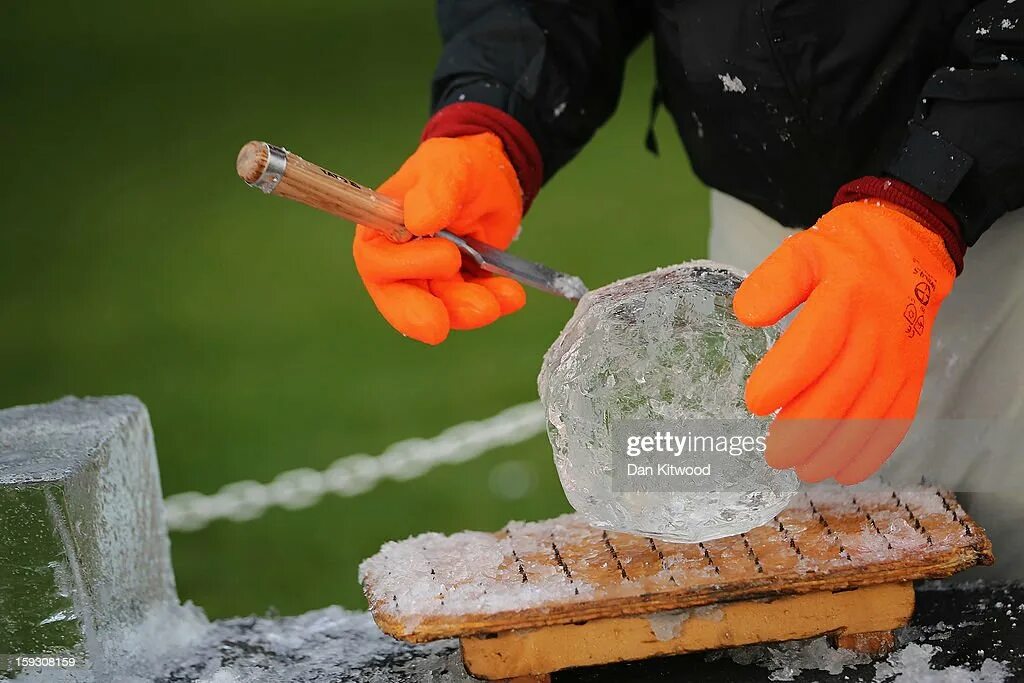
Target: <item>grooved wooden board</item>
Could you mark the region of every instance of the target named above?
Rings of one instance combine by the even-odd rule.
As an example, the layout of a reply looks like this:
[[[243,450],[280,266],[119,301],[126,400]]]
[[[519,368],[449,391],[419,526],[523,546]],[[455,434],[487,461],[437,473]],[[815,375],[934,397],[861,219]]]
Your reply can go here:
[[[387,545],[363,564],[359,572],[374,618],[383,631],[399,639],[416,642],[635,615],[735,601],[943,577],[972,566],[992,563],[991,543],[950,492],[922,485],[911,490],[862,490],[820,486],[800,494],[773,522],[744,534],[698,544],[678,544],[590,527],[574,514],[535,523],[511,523],[498,533],[464,532],[450,536],[430,533]]]

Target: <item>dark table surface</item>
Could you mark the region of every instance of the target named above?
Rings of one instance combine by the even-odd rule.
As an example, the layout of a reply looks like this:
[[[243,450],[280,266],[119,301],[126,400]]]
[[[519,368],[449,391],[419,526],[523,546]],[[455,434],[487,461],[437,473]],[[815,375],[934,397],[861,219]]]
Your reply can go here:
[[[924,680],[996,682],[1024,680],[1024,584],[927,582],[917,586],[917,607],[912,623],[898,632],[898,647],[890,656],[875,658],[825,647],[824,639],[794,643],[753,646],[717,652],[691,654],[554,673],[554,683],[611,683],[659,681],[692,681],[726,683],[789,680],[845,683],[854,681],[881,683],[894,680],[914,682]],[[328,608],[296,617],[235,619],[215,622],[202,642],[180,656],[162,664],[158,675],[144,677],[161,683],[263,681],[334,683],[464,683],[472,680],[465,674],[456,640],[413,646],[393,640],[380,632],[367,614]],[[831,673],[825,659],[848,658],[842,669],[833,662]],[[937,669],[944,672],[940,678],[930,678]]]

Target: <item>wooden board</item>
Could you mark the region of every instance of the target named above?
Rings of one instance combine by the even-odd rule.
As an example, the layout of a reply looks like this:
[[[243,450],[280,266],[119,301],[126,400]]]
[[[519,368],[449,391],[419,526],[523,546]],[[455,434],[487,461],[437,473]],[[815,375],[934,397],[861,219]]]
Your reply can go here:
[[[801,494],[771,523],[744,534],[699,544],[674,544],[636,535],[593,529],[573,514],[536,523],[511,523],[498,533],[464,532],[450,536],[427,534],[387,545],[361,565],[360,576],[376,622],[385,633],[413,643],[641,615],[735,601],[814,593],[828,594],[861,587],[948,576],[976,564],[990,564],[993,560],[989,539],[949,492],[923,486],[911,490],[891,491],[819,487]]]
[[[579,623],[513,631],[490,636],[469,636],[461,639],[462,653],[467,670],[475,676],[490,680],[550,672],[571,668],[758,643],[808,638],[832,633],[856,648],[859,644],[851,634],[871,633],[872,644],[909,621],[914,609],[914,591],[911,583],[871,586],[837,593],[823,592],[785,596],[766,601],[745,600],[700,608],[642,616],[614,617]]]

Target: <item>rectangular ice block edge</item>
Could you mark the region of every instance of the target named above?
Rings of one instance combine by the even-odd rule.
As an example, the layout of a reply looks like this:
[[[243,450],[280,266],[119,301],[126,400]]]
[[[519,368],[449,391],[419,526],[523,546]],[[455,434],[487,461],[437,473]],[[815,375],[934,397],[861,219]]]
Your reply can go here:
[[[102,658],[103,636],[137,623],[156,607],[177,602],[152,429],[146,407],[134,396],[97,398],[66,397],[55,402],[0,410],[0,652],[35,654],[73,654],[88,661]]]

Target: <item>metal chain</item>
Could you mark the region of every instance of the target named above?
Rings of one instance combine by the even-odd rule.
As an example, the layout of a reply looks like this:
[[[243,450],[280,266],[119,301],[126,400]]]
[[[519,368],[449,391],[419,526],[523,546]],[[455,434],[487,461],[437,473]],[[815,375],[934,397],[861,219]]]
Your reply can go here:
[[[523,442],[544,431],[545,425],[543,410],[539,402],[535,401],[511,407],[487,419],[456,424],[430,439],[413,438],[394,443],[378,455],[356,454],[340,458],[323,471],[301,468],[283,472],[266,484],[246,479],[228,484],[213,494],[183,492],[166,497],[165,504],[168,527],[175,531],[196,531],[216,520],[228,519],[238,522],[259,518],[273,505],[293,510],[306,508],[315,504],[327,493],[343,496],[354,496],[368,491],[385,479],[404,481],[421,476],[440,464],[467,462],[495,448]]]

